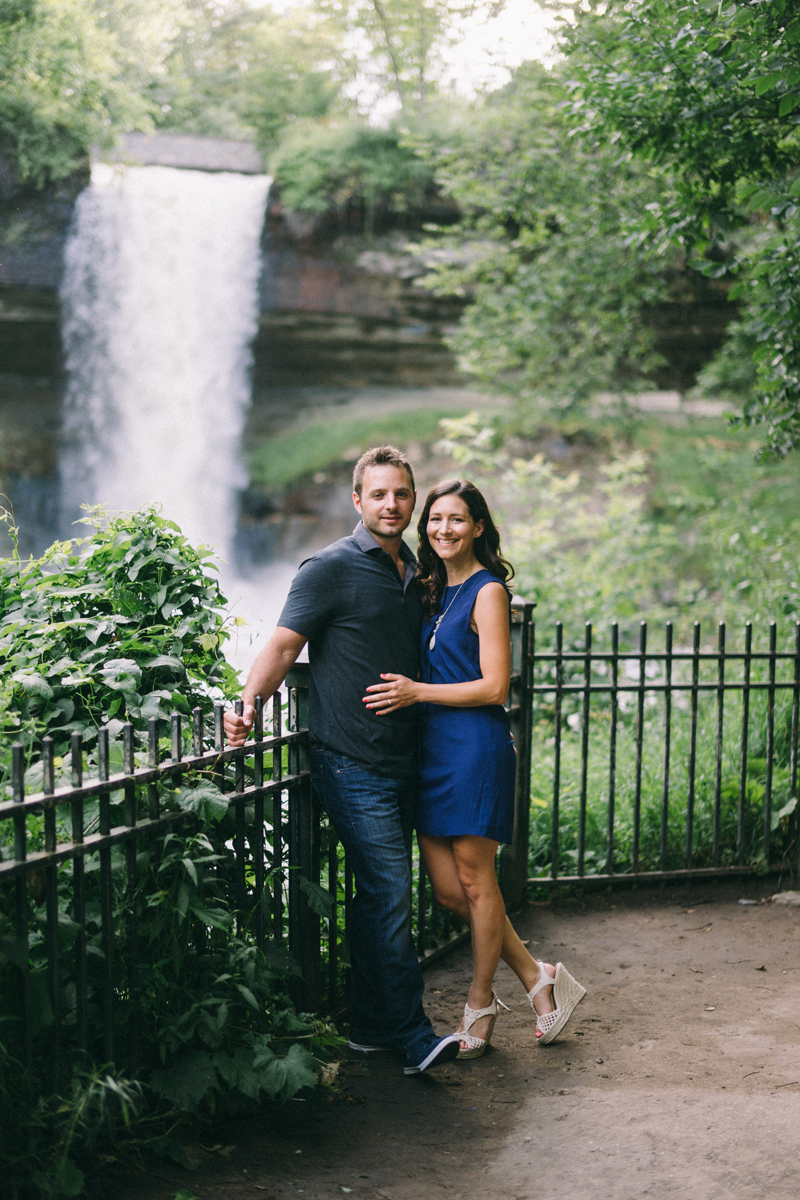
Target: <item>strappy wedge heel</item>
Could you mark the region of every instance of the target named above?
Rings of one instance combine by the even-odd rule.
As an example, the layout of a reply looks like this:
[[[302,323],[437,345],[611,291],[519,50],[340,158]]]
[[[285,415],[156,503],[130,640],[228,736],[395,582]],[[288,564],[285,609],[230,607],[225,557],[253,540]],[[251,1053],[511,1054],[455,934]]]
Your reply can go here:
[[[532,1009],[535,995],[542,989],[549,986],[553,986],[553,1002],[555,1007],[553,1012],[542,1015],[537,1014],[537,1029],[543,1034],[538,1040],[541,1045],[551,1043],[565,1027],[578,1004],[586,994],[586,989],[575,980],[561,963],[556,963],[556,973],[554,977],[547,974],[543,963],[537,961],[540,971],[540,979],[527,994]]]
[[[491,1005],[477,1010],[465,1004],[464,1012],[463,1029],[454,1035],[462,1042],[467,1042],[467,1049],[461,1048],[458,1053],[458,1059],[473,1059],[479,1057],[483,1054],[490,1043],[496,1019],[499,1011],[498,1006],[509,1011],[507,1007],[493,991]],[[480,1038],[469,1033],[470,1028],[481,1018],[487,1016],[491,1018],[486,1038]]]

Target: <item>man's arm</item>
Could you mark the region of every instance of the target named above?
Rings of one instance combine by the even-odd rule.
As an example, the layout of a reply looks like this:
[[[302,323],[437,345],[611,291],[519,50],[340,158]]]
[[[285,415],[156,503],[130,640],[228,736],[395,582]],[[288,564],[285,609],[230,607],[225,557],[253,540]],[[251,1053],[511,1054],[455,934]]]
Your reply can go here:
[[[260,695],[266,700],[276,692],[307,642],[307,638],[287,628],[278,626],[255,660],[248,675],[243,694],[243,714],[239,717],[232,709],[224,713],[225,732],[230,745],[237,746],[243,745],[253,724],[255,697]]]

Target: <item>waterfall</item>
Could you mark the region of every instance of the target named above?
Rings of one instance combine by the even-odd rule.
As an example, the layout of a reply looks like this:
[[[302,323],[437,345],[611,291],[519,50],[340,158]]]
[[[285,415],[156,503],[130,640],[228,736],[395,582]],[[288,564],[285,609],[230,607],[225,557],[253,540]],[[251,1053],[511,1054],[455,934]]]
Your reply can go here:
[[[90,186],[79,196],[73,230],[66,248],[62,327],[68,376],[62,462],[62,504],[65,517],[75,521],[81,503],[102,504],[111,512],[157,503],[193,542],[216,545],[224,555],[232,540],[236,517],[236,489],[245,482],[240,456],[240,440],[250,393],[251,344],[258,322],[259,244],[270,180],[267,176],[197,171],[158,166],[125,167],[94,164]]]

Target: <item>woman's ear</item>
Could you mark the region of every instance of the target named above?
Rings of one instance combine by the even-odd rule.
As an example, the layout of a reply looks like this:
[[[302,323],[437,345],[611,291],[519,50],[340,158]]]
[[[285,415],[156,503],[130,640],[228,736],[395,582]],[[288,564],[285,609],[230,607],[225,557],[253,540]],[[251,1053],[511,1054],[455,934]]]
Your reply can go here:
[[[475,534],[475,538],[479,537],[484,533],[485,525],[484,520],[480,520],[476,522]]]

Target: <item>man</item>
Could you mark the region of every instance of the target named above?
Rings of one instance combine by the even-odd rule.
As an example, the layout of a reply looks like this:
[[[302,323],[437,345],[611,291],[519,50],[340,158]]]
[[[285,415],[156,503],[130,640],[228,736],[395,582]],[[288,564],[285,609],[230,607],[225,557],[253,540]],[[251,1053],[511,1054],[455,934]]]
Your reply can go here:
[[[362,519],[351,536],[334,543],[301,564],[275,631],[251,668],[243,694],[243,716],[225,713],[226,732],[232,745],[242,745],[252,724],[255,696],[271,697],[308,641],[311,672],[309,711],[312,783],[348,854],[357,884],[349,931],[353,985],[350,1048],[364,1051],[391,1048],[401,1053],[405,1074],[416,1074],[458,1056],[459,1038],[436,1036],[422,1006],[423,981],[412,943],[410,857],[417,754],[416,709],[406,708],[379,717],[362,703],[368,685],[378,682],[382,671],[417,676],[422,613],[414,557],[401,538],[412,517],[416,496],[411,465],[398,449],[387,446],[370,450],[355,464],[352,500]]]

